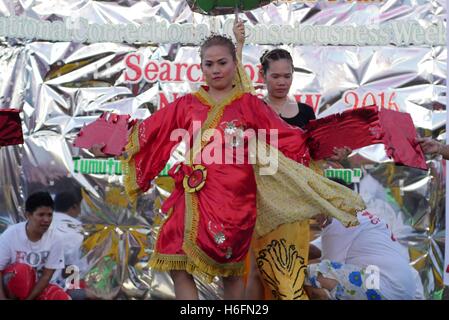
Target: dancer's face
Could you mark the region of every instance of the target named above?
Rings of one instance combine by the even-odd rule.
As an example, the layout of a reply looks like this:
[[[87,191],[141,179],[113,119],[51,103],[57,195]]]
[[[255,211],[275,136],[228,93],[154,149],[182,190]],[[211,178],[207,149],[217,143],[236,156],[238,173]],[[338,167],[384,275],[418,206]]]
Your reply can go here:
[[[280,60],[270,61],[267,71],[264,75],[264,79],[266,84],[269,95],[276,98],[283,98],[287,96],[289,91],[292,84],[293,76],[293,71],[291,62],[287,59],[278,59]]]
[[[229,49],[225,46],[221,45],[216,45],[205,49],[203,54],[201,66],[206,82],[208,86],[217,90],[224,90],[231,89],[236,71],[236,64]]]

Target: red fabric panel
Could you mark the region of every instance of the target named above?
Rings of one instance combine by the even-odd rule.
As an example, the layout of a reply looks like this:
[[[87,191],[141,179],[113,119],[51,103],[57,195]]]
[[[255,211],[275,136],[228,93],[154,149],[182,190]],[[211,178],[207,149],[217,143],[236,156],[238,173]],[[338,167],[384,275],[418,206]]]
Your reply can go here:
[[[23,136],[21,124],[20,115],[19,116],[20,111],[15,109],[0,109],[0,146],[14,145],[23,144]]]

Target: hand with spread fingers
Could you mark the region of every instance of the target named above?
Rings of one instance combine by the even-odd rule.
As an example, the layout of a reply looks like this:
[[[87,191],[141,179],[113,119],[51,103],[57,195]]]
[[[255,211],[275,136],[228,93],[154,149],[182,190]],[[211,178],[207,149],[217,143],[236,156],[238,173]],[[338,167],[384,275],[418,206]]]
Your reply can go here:
[[[334,148],[333,152],[335,153],[333,155],[329,157],[329,160],[334,161],[340,162],[345,161],[347,160],[349,155],[352,153],[352,149],[346,146],[342,148]]]
[[[237,43],[243,45],[245,41],[245,29],[243,21],[239,20],[235,20],[234,26],[233,29],[234,35],[236,39]]]
[[[242,59],[243,51],[243,47],[245,42],[246,35],[245,37],[245,28],[244,23],[243,21],[239,19],[238,13],[236,11],[234,24],[233,28],[233,32],[236,40],[236,50],[237,56],[241,61]]]
[[[418,137],[416,140],[420,145],[422,149],[425,154],[438,155],[442,155],[443,159],[449,160],[449,151],[446,145],[433,139],[429,137]]]
[[[332,222],[332,217],[330,217],[326,215],[322,214],[319,214],[314,217],[314,218],[318,225],[320,229],[324,229],[327,226]]]
[[[105,146],[105,144],[94,144],[91,148],[87,149],[96,157],[107,157],[109,156],[102,151]]]

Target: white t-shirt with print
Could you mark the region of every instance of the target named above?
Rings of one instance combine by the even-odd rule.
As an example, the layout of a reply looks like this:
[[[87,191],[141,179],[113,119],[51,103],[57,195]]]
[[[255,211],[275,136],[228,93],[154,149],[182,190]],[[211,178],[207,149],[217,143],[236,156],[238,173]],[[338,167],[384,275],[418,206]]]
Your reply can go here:
[[[83,277],[88,268],[87,262],[85,258],[82,258],[81,249],[84,238],[82,222],[64,213],[54,212],[52,223],[52,227],[58,232],[62,239],[62,243],[64,252],[64,257],[66,266],[76,266],[78,271],[80,272],[80,277]],[[55,282],[62,287],[66,288],[68,278],[64,278],[61,272],[63,270],[59,270],[55,273],[56,277]],[[75,269],[70,272],[75,272]]]
[[[53,216],[52,225],[53,228],[60,233],[63,243],[65,263],[68,265],[74,264],[80,267],[81,248],[84,238],[83,233],[82,223],[78,220],[64,213],[54,212]]]
[[[62,243],[61,239],[57,232],[51,227],[45,232],[40,240],[35,242],[30,241],[26,233],[26,222],[22,222],[8,227],[0,236],[0,270],[4,270],[9,264],[16,263],[25,263],[36,269],[38,278],[40,276],[44,267],[48,269],[62,269],[64,266],[64,259]]]
[[[380,292],[388,299],[414,299],[417,288],[416,280],[409,264],[409,258],[407,249],[397,242],[388,225],[382,220],[376,216],[364,211],[357,214],[360,225],[355,227],[345,228],[338,220],[334,219],[321,233],[322,259],[327,259],[333,261],[364,267],[371,265],[379,267],[380,275]]]

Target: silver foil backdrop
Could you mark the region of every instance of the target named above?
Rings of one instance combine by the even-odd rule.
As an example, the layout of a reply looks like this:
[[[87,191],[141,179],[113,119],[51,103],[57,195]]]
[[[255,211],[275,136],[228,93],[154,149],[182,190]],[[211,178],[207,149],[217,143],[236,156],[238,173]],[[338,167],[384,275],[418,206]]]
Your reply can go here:
[[[195,89],[199,84],[182,81],[139,82],[132,84],[125,81],[125,55],[136,51],[148,59],[191,64],[199,64],[198,47],[176,44],[149,44],[53,42],[0,37],[0,108],[21,108],[25,143],[21,146],[0,148],[0,233],[6,226],[24,219],[24,200],[31,192],[46,189],[53,193],[82,187],[83,203],[82,221],[85,225],[85,257],[90,269],[85,278],[100,297],[111,299],[172,299],[174,295],[171,280],[167,274],[154,272],[146,266],[161,218],[159,210],[161,200],[169,194],[171,181],[163,175],[155,181],[153,188],[140,198],[136,207],[129,206],[123,193],[122,176],[117,170],[109,170],[105,175],[94,169],[103,164],[91,160],[92,155],[71,145],[81,127],[105,111],[130,114],[135,118],[145,118],[174,96]],[[445,139],[446,108],[445,103],[447,50],[445,46],[287,46],[293,55],[296,71],[291,93],[314,106],[318,117],[373,102],[410,113],[420,134]],[[429,172],[394,165],[387,160],[382,146],[372,146],[355,152],[350,159],[352,168],[362,168],[363,174],[359,188],[371,211],[389,221],[400,242],[409,248],[412,264],[419,271],[427,299],[440,299],[442,295],[445,233],[445,168],[440,158],[429,159]],[[281,24],[340,25],[360,26],[369,22],[375,12],[376,23],[411,20],[423,25],[445,20],[446,4],[444,0],[388,0],[370,3],[341,1],[331,1],[274,3],[241,15],[249,25],[277,23]],[[25,16],[44,21],[61,21],[66,17],[81,16],[91,23],[106,24],[132,23],[137,26],[156,16],[171,23],[205,23],[215,28],[234,16],[211,17],[192,12],[186,1],[160,1],[24,0],[16,1],[0,0],[0,16]],[[273,46],[248,44],[244,49],[244,64],[257,65],[261,52]],[[219,280],[211,284],[199,283],[202,299],[220,299],[223,293]]]

